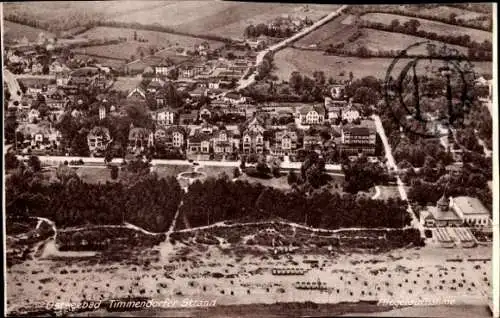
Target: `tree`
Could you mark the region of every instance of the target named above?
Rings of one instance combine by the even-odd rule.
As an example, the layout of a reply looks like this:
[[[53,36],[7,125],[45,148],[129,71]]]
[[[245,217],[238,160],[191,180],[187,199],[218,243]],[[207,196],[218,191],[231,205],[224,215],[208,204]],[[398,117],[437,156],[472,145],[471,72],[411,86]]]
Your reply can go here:
[[[137,41],[137,33],[138,32],[134,31],[133,36],[134,41]]]
[[[313,76],[317,84],[322,85],[324,85],[326,81],[325,75],[323,71],[315,71],[313,74]]]
[[[19,162],[16,156],[13,152],[7,152],[5,155],[5,168],[8,170],[17,168],[19,164]]]
[[[56,176],[61,182],[61,183],[65,184],[74,178],[78,179],[78,177],[75,170],[64,164],[60,164],[56,171]]]
[[[289,84],[292,89],[298,94],[301,92],[303,83],[303,79],[302,75],[298,72],[294,71],[296,72],[292,72],[289,80]]]
[[[241,174],[240,169],[237,167],[236,166],[233,170],[233,178],[238,178]]]
[[[40,159],[36,156],[30,156],[28,160],[28,166],[33,172],[37,172],[41,171],[41,163]]]
[[[293,170],[291,170],[288,175],[287,180],[288,184],[290,185],[294,184],[298,182],[298,178],[296,174]]]
[[[105,158],[104,160],[105,164],[110,164],[113,159],[113,153],[111,149],[107,149],[106,153],[105,154]],[[108,148],[110,148],[109,146]]]
[[[117,166],[112,166],[110,171],[110,175],[112,179],[112,180],[116,180],[117,179],[119,174],[119,170]]]

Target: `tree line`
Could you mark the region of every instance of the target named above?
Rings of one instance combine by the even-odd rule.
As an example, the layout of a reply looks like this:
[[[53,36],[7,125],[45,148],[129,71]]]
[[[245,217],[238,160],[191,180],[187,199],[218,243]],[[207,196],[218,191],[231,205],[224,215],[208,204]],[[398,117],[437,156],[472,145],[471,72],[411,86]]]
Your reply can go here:
[[[139,176],[135,173],[129,178],[136,182],[127,184],[112,182],[93,184],[86,183],[75,176],[64,179],[63,174],[59,174],[60,179],[49,182],[45,181],[42,175],[21,169],[6,179],[6,206],[7,216],[15,218],[38,217],[45,217],[54,221],[58,227],[70,227],[86,225],[121,224],[126,221],[150,231],[157,232],[163,232],[167,231],[179,206],[182,195],[182,191],[175,177],[159,178],[155,174]]]
[[[482,16],[472,19],[466,20],[461,18],[457,18],[457,14],[451,13],[448,15],[426,13],[418,7],[418,10],[412,11],[401,9],[396,6],[389,6],[385,7],[381,6],[372,6],[368,8],[364,7],[354,12],[352,12],[361,15],[372,13],[379,13],[394,14],[408,17],[417,18],[440,22],[448,24],[456,25],[468,28],[491,32],[492,32],[492,19],[487,16]],[[484,23],[485,19],[489,22],[485,25]],[[488,13],[484,12],[483,13],[491,15],[491,12]],[[470,10],[469,8],[464,10]]]
[[[209,178],[204,183],[197,181],[191,185],[180,209],[189,222],[191,226],[203,226],[226,220],[241,221],[256,221],[279,217],[291,221],[315,227],[333,229],[345,227],[392,227],[397,228],[410,224],[410,219],[405,207],[405,203],[401,199],[387,201],[364,199],[357,199],[355,195],[347,194],[343,195],[333,194],[323,189],[308,194],[298,191],[284,192],[274,188],[265,187],[260,184],[253,184],[240,180],[233,182],[226,178],[215,179]]]

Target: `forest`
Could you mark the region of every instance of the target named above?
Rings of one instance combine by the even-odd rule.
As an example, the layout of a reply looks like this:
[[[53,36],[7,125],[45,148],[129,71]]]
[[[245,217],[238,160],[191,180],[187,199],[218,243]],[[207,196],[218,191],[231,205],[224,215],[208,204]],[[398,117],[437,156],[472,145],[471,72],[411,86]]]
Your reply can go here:
[[[180,209],[180,213],[184,215],[191,227],[203,226],[226,220],[245,222],[252,222],[274,218],[280,218],[314,227],[333,229],[347,227],[365,227],[369,228],[382,227],[390,227],[397,228],[410,224],[410,218],[406,210],[406,203],[400,199],[387,201],[366,199],[357,199],[356,195],[331,193],[324,189],[317,190],[309,194],[298,191],[285,192],[272,188],[268,188],[258,184],[251,184],[240,180],[233,182],[226,178],[212,179],[208,178],[204,183],[196,182],[191,185]]]

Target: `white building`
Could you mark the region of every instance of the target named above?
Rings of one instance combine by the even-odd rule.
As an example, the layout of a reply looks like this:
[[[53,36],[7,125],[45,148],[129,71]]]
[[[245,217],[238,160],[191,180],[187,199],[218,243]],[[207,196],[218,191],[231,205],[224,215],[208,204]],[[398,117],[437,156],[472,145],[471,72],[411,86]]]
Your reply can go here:
[[[485,227],[491,224],[490,215],[488,211],[480,201],[476,198],[465,196],[459,196],[461,197],[450,198],[450,206],[455,212],[463,221],[466,224],[470,226],[481,227]]]
[[[164,108],[151,112],[152,119],[159,125],[165,126],[174,124],[175,116],[176,112],[173,110],[169,108]]]
[[[342,120],[346,120],[350,123],[354,121],[355,120],[360,118],[360,114],[359,111],[351,107],[347,109],[342,111]]]

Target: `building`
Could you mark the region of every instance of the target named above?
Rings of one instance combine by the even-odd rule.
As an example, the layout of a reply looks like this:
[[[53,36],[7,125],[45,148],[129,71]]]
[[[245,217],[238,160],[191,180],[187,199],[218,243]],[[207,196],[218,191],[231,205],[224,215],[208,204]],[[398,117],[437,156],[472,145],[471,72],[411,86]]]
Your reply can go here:
[[[350,123],[358,119],[360,119],[360,114],[358,110],[352,107],[349,107],[349,108],[342,111],[341,115],[343,122],[344,120]]]
[[[134,152],[139,150],[140,151],[144,150],[147,147],[153,146],[154,142],[154,138],[153,134],[149,129],[143,128],[136,128],[132,127],[129,132],[129,150]]]
[[[154,120],[157,125],[164,126],[173,125],[177,116],[177,112],[173,109],[166,107],[168,108],[164,108],[156,110],[151,112],[152,119]]]
[[[336,85],[332,85],[330,89],[330,93],[332,98],[337,100],[342,99],[344,98],[345,90],[345,86],[340,84],[334,84]]]
[[[299,122],[298,124],[304,125],[321,124],[324,122],[325,118],[325,108],[321,105],[308,105],[300,108],[297,113],[296,117],[297,117]]]
[[[187,133],[185,128],[181,126],[171,126],[169,127],[161,127],[156,129],[154,136],[155,140],[155,144],[160,144],[169,148],[184,149],[186,140]]]
[[[131,90],[127,96],[127,98],[132,98],[132,97],[141,99],[145,100],[146,98],[146,94],[142,88],[141,87],[137,87],[132,90]]]
[[[331,124],[335,123],[338,119],[342,118],[342,110],[347,107],[347,102],[345,101],[335,101],[328,97],[325,97],[325,107],[328,119]]]
[[[484,206],[481,201],[476,198],[465,196],[460,196],[454,198],[450,197],[449,204],[450,208],[462,219],[464,224],[467,225],[477,227],[486,227],[491,225],[490,213]]]
[[[100,154],[105,151],[111,139],[109,131],[106,127],[94,126],[87,136],[87,142],[89,150],[92,155]]]
[[[287,129],[279,131],[275,132],[275,141],[273,146],[271,149],[271,153],[274,155],[282,156],[282,155],[286,156],[291,155],[295,153],[298,147],[298,139],[297,132]]]
[[[167,76],[171,71],[175,69],[175,67],[173,64],[167,63],[164,63],[154,66],[154,73],[157,75]]]
[[[360,126],[348,126],[342,128],[341,137],[342,146],[341,147],[342,151],[353,154],[362,153],[369,155],[375,154],[376,142],[376,130],[370,127]]]
[[[459,215],[456,214],[453,210],[449,208],[449,204],[447,200],[444,195],[437,201],[436,206],[429,206],[424,210],[420,212],[420,220],[421,224],[427,227],[437,227],[456,226],[460,226],[463,222]]]
[[[217,155],[218,154],[228,154],[232,153],[237,150],[239,150],[239,145],[240,141],[238,132],[229,131],[224,127],[215,131],[213,134],[212,141],[211,139],[213,152]]]
[[[232,92],[228,92],[230,93],[225,94],[223,98],[224,101],[233,104],[239,104],[244,103],[247,101],[246,97],[238,93]]]
[[[188,155],[203,155],[208,156],[211,152],[211,148],[210,141],[212,137],[212,133],[201,129],[196,129],[193,134],[188,137],[187,144],[187,151]]]

